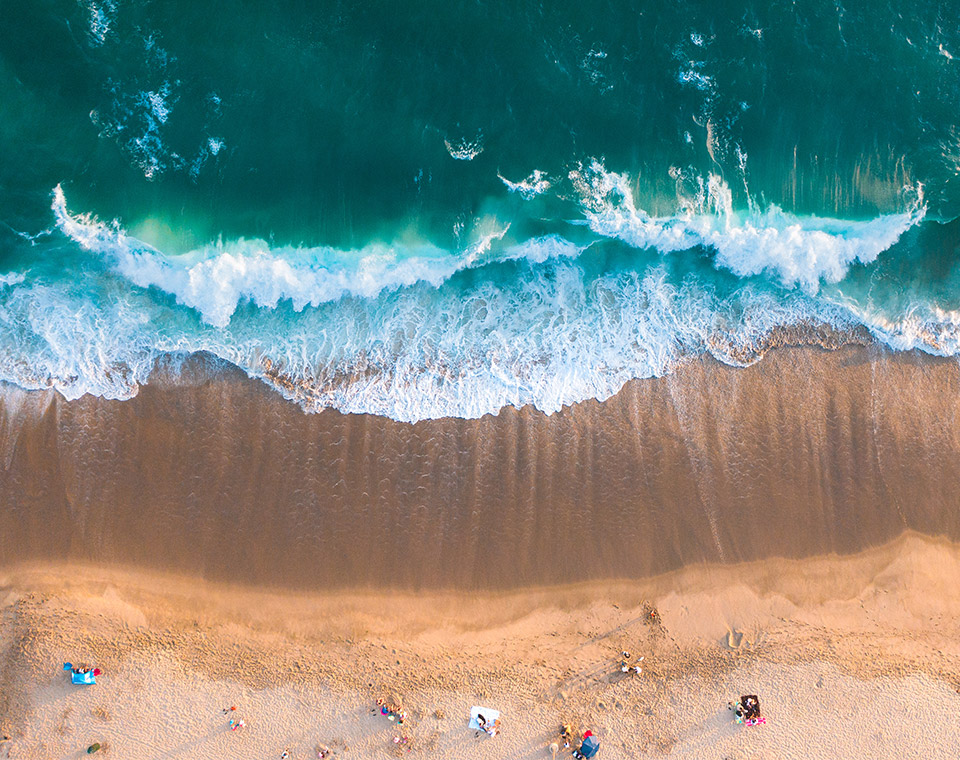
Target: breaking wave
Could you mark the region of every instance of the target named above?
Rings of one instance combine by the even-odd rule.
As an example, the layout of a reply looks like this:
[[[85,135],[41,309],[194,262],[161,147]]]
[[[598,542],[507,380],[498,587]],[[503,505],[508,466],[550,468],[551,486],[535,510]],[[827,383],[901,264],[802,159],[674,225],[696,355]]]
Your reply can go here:
[[[0,276],[0,343],[11,348],[0,357],[0,378],[28,388],[54,387],[70,399],[88,392],[116,399],[133,397],[161,359],[170,362],[197,352],[212,354],[265,381],[312,412],[325,408],[385,415],[404,421],[450,416],[471,418],[527,403],[549,414],[585,398],[606,399],[631,379],[663,376],[686,358],[707,353],[731,365],[750,365],[771,346],[786,342],[833,344],[876,337],[894,347],[952,354],[960,349],[960,319],[955,312],[916,309],[896,315],[834,296],[829,289],[854,262],[869,263],[923,217],[922,197],[905,213],[861,223],[791,217],[775,209],[738,218],[725,203],[722,184],[709,180],[700,212],[656,219],[635,206],[626,179],[596,166],[571,173],[592,238],[576,243],[557,233],[509,243],[506,226],[453,253],[434,246],[371,246],[357,251],[269,246],[265,241],[237,240],[170,256],[128,235],[120,224],[69,212],[62,187],[54,189],[52,208],[59,233],[92,259],[80,267],[79,280],[70,285],[26,272]],[[535,173],[528,184],[546,179]]]
[[[716,250],[716,263],[743,278],[771,272],[788,288],[797,286],[814,295],[823,282],[838,283],[854,263],[868,264],[874,262],[881,253],[894,245],[906,231],[920,223],[926,214],[922,186],[906,189],[910,196],[905,213],[881,216],[869,221],[852,221],[818,217],[796,217],[772,205],[764,211],[753,210],[743,218],[733,211],[730,189],[719,177],[712,175],[702,184],[700,197],[692,199],[692,205],[701,212],[668,217],[653,217],[635,205],[628,177],[606,170],[599,162],[593,162],[588,168],[571,171],[570,179],[582,196],[589,228],[602,236],[617,238],[636,248],[653,248],[666,253],[702,246]]]

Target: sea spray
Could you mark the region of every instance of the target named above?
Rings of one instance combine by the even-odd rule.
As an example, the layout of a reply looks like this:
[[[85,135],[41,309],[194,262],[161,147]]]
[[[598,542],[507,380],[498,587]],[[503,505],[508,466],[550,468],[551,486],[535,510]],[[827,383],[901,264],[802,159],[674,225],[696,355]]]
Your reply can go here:
[[[55,388],[70,399],[88,393],[118,399],[136,395],[160,361],[167,367],[198,351],[231,363],[314,412],[328,407],[413,421],[438,416],[474,417],[528,404],[548,413],[585,399],[609,397],[631,379],[665,375],[704,353],[737,367],[756,362],[776,344],[877,340],[893,348],[957,355],[960,306],[958,140],[960,27],[947,23],[934,0],[888,5],[848,0],[841,9],[792,3],[747,3],[739,13],[688,1],[591,4],[414,2],[401,14],[379,14],[362,3],[267,13],[251,5],[225,15],[186,2],[56,0],[13,8],[0,33],[0,86],[4,94],[0,146],[0,378],[24,388]]]
[[[732,214],[719,222],[715,214],[656,220],[633,207],[628,195],[621,198],[621,231],[655,226],[643,249],[611,239],[603,210],[586,209],[585,225],[598,230],[592,242],[575,244],[556,235],[505,244],[504,231],[485,236],[458,254],[431,248],[358,250],[272,248],[263,241],[229,241],[171,256],[128,235],[120,224],[69,212],[62,186],[53,192],[52,210],[61,235],[94,258],[80,268],[82,281],[69,290],[28,275],[16,275],[17,287],[0,301],[0,338],[18,348],[0,364],[3,379],[28,387],[54,387],[71,398],[88,392],[119,399],[133,396],[162,356],[208,352],[260,377],[311,412],[326,408],[381,414],[408,421],[446,416],[474,417],[527,403],[549,413],[587,398],[607,399],[631,379],[665,375],[685,358],[706,352],[731,365],[748,365],[762,356],[772,336],[788,328],[823,325],[847,332],[866,326],[889,340],[935,349],[911,315],[900,323],[873,319],[808,288],[785,289],[781,276],[735,276],[720,260],[722,247],[735,244],[767,259],[782,250],[782,240],[754,226],[746,237]],[[853,231],[862,250],[891,240],[889,220],[813,228],[813,220],[797,220],[798,227],[842,246]]]

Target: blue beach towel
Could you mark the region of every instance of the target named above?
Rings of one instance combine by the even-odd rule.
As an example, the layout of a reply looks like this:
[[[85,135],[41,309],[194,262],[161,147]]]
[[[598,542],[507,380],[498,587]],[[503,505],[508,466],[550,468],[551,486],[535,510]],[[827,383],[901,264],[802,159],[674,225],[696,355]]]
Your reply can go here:
[[[84,673],[72,672],[71,675],[71,680],[74,685],[92,685],[96,684],[95,673],[91,670]],[[73,670],[73,665],[70,663],[64,663],[63,668],[64,671]]]

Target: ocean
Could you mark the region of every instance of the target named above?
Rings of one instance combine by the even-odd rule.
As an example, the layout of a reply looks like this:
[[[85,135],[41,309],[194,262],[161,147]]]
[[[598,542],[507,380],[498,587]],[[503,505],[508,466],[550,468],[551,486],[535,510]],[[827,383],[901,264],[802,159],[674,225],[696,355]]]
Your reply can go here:
[[[66,398],[132,399],[160,367],[169,375],[198,353],[232,365],[313,413],[327,408],[412,422],[443,417],[472,418],[528,405],[548,414],[585,400],[610,398],[630,380],[670,376],[685,362],[709,356],[736,368],[755,364],[775,345],[872,343],[953,358],[960,349],[960,5],[944,1],[586,2],[298,2],[207,4],[169,0],[40,0],[6,8],[0,38],[0,380],[23,389],[54,389]]]

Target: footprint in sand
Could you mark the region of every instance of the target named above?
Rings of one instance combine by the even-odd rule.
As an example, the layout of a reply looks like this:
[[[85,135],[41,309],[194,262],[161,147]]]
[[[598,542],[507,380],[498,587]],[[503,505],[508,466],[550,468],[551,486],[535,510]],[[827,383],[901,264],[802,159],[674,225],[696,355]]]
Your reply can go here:
[[[731,649],[735,650],[750,644],[743,632],[733,629],[728,632],[726,638],[726,645]]]

